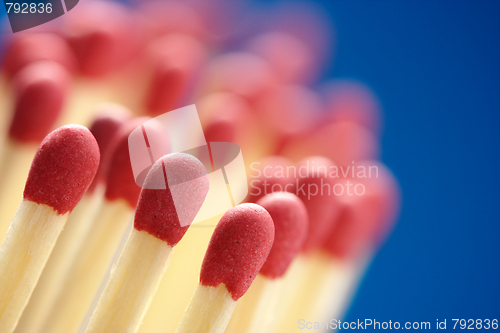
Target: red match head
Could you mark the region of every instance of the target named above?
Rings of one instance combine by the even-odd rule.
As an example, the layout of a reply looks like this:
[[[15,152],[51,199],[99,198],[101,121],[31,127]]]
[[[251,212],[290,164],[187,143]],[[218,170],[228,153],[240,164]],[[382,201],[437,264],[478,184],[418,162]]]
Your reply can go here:
[[[328,235],[328,231],[333,227],[334,216],[338,213],[338,204],[334,192],[337,181],[332,172],[335,168],[334,162],[326,158],[315,156],[311,156],[299,162],[296,166],[298,179],[296,184],[295,193],[303,202],[307,210],[309,218],[309,231],[301,251],[306,253],[320,246]]]
[[[73,72],[76,65],[76,60],[74,55],[65,41],[60,37],[51,33],[32,33],[28,34],[23,34],[16,36],[13,40],[7,47],[3,62],[3,68],[7,76],[11,77],[24,67],[34,62],[44,60],[54,61],[64,67],[68,71]]]
[[[275,85],[276,80],[271,68],[264,60],[257,56],[250,53],[241,52],[225,54],[214,59],[209,65],[208,73],[209,81],[209,91],[229,91],[237,94],[251,101],[256,99]]]
[[[208,142],[233,142],[235,138],[237,129],[235,122],[230,119],[222,117],[218,117],[211,120],[205,128],[204,132],[205,136],[205,140]]]
[[[139,231],[143,230],[173,246],[179,242],[191,224],[202,205],[209,190],[209,180],[204,166],[199,160],[189,154],[178,153],[166,155],[155,163],[148,173],[140,196],[135,215],[134,226]]]
[[[266,195],[256,203],[266,209],[271,216],[274,222],[275,232],[275,236],[272,248],[266,261],[260,271],[261,274],[269,278],[278,278],[283,276],[297,253],[300,251],[307,235],[308,227],[308,218],[307,211],[302,201],[295,194],[284,192],[279,192]]]
[[[193,36],[201,36],[206,33],[202,20],[197,12],[185,2],[175,1],[153,0],[155,1],[140,2],[139,5],[140,12],[145,16],[145,22],[147,26],[149,34],[153,36],[164,36],[176,33],[181,33]]]
[[[348,80],[335,80],[327,84],[323,90],[325,91],[327,108],[330,119],[336,122],[348,121],[361,125],[375,134],[379,134],[381,125],[380,104],[377,97],[369,87],[362,83]]]
[[[110,148],[110,152],[108,166],[106,173],[106,189],[105,196],[107,200],[112,201],[119,199],[125,199],[131,208],[135,208],[141,189],[136,183],[132,169],[129,151],[129,135],[134,129],[150,119],[149,117],[142,117],[130,120],[120,128],[114,138]]]
[[[235,302],[245,294],[264,263],[272,247],[274,236],[274,226],[272,218],[266,210],[257,204],[241,204],[227,211],[219,222],[213,234],[203,261],[200,278],[201,285],[217,287],[223,282]]]
[[[79,71],[83,75],[93,77],[101,77],[117,69],[121,68],[133,59],[141,47],[141,39],[139,38],[140,26],[137,19],[126,7],[115,2],[107,1],[86,1],[78,6],[78,10],[68,13],[65,28],[62,32],[68,43],[76,56]]]
[[[100,158],[98,145],[95,139],[87,128],[77,125],[66,125],[55,130],[47,135],[40,145],[33,160],[25,186],[23,199],[29,201],[50,206],[59,214],[64,214],[72,211],[87,189],[92,181],[98,168]]]
[[[293,168],[293,163],[287,158],[279,156],[269,156],[256,163],[252,163],[250,167],[252,171],[250,175],[250,191],[246,201],[254,203],[267,194],[277,192],[293,191],[294,185],[294,176],[289,172],[290,168]]]
[[[308,155],[313,154],[325,156],[333,160],[336,164],[345,166],[351,165],[352,161],[358,161],[375,158],[378,156],[380,148],[378,140],[374,134],[363,126],[357,123],[350,121],[335,122],[325,118],[318,127],[309,132],[290,141],[282,150],[282,154],[293,159],[302,158]]]
[[[177,34],[167,35],[152,42],[149,48],[149,61],[153,63],[153,73],[149,89],[146,96],[145,104],[148,114],[157,115],[170,111],[178,107],[180,102],[186,95],[193,83],[193,80],[207,56],[206,48],[197,40],[187,35]]]
[[[106,170],[109,163],[110,147],[115,136],[120,128],[130,119],[131,115],[130,111],[118,105],[110,104],[99,106],[98,116],[94,120],[89,129],[96,139],[101,153],[101,162],[99,166],[98,171],[94,180],[89,188],[89,191],[93,191],[98,184],[105,181]]]
[[[369,251],[373,251],[388,235],[399,211],[399,192],[396,181],[388,169],[379,162],[373,161],[366,161],[356,165],[360,167],[371,168],[366,178],[348,179],[351,184],[351,195],[344,194],[338,197],[340,206],[340,212],[337,218],[337,222],[323,246],[325,250],[333,256],[341,259],[357,257]]]
[[[280,80],[284,83],[301,83],[310,81],[312,75],[316,70],[317,62],[309,47],[299,39],[290,34],[279,32],[270,32],[258,36],[249,42],[248,49],[265,59],[273,68],[277,73]]]
[[[69,74],[64,67],[55,62],[49,61],[38,61],[25,67],[16,74],[13,80],[15,99],[15,107],[13,119],[9,129],[9,136],[16,141],[24,143],[34,143],[39,144],[52,128],[54,124],[61,112],[66,99],[71,79]]]

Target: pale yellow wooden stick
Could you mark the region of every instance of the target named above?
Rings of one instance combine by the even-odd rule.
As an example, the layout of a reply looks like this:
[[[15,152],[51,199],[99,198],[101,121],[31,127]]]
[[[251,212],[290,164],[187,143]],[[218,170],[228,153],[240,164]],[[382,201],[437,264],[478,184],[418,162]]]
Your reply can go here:
[[[167,243],[150,235],[146,232],[132,229],[124,249],[112,273],[110,280],[103,293],[87,328],[87,332],[135,332],[140,324],[147,308],[168,265],[173,247]]]
[[[79,248],[81,247],[84,240],[84,235],[88,234],[94,215],[99,204],[102,199],[102,192],[103,188],[97,190],[91,195],[85,195],[70,215],[64,229],[59,238],[46,265],[35,289],[22,315],[15,332],[21,333],[26,332],[38,332],[41,328],[42,322],[48,315],[50,310],[50,306],[55,300],[58,291],[62,284],[67,273],[73,262]]]
[[[15,74],[10,83],[15,91],[12,120],[7,131],[8,135],[4,143],[2,155],[0,159],[0,240],[4,239],[10,222],[13,218],[18,204],[22,197],[22,189],[30,168],[30,164],[39,144],[55,125],[57,119],[62,111],[68,93],[70,82],[70,76],[66,69],[57,63],[46,61],[39,61],[28,65]]]
[[[128,143],[129,134],[146,120],[145,118],[137,118],[129,121],[120,128],[114,140],[114,147],[109,159],[109,163],[106,179],[106,189],[104,198],[94,220],[91,224],[88,234],[83,236],[83,241],[71,266],[60,288],[53,304],[46,305],[50,308],[49,314],[44,320],[39,332],[64,333],[77,331],[81,324],[104,277],[110,262],[132,216],[139,197],[141,188],[136,184],[131,167]]]
[[[89,189],[70,215],[67,223],[57,242],[26,308],[23,313],[15,332],[20,333],[29,332],[34,333],[40,331],[43,322],[50,312],[50,304],[53,304],[61,286],[82,245],[85,241],[85,237],[89,232],[98,209],[104,197],[106,170],[110,160],[105,157],[112,154],[114,140],[118,130],[130,117],[130,112],[121,106],[113,104],[105,104],[98,107],[98,116],[93,120],[90,130],[98,144],[103,161],[99,166],[97,173]]]
[[[261,269],[256,279],[245,295],[239,301],[234,314],[225,333],[262,333],[270,327],[275,319],[276,313],[279,306],[279,296],[285,281],[284,276],[297,253],[302,247],[307,234],[308,224],[308,215],[304,204],[295,194],[284,192],[279,192],[266,195],[256,202],[269,212],[274,222],[275,237],[272,249],[265,263]]]
[[[93,136],[86,128],[76,125],[68,125],[55,130],[44,139],[33,161],[25,187],[24,198],[12,223],[6,238],[0,250],[0,332],[9,333],[13,331],[25,307],[56,241],[66,221],[69,214],[81,198],[93,179],[99,163],[99,149]]]
[[[137,207],[134,220],[134,225],[127,242],[103,292],[87,328],[86,332],[128,332],[133,333],[137,331],[168,264],[173,247],[179,242],[201,207],[209,190],[209,180],[204,165],[190,154],[169,154],[158,160],[149,171]],[[175,185],[175,191],[171,190]]]

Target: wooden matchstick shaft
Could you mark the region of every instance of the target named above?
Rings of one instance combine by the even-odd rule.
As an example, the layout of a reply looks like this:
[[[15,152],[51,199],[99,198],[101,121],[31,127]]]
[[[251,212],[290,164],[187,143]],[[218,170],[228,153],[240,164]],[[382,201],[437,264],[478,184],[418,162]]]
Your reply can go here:
[[[224,332],[233,312],[237,302],[232,299],[231,295],[227,290],[224,284],[221,284],[217,287],[208,287],[201,285],[198,286],[182,320],[177,328],[176,333],[220,333]]]
[[[77,331],[105,275],[108,265],[133,213],[125,201],[120,200],[103,206],[97,214],[97,218],[93,221],[91,229],[80,249],[78,254],[61,287],[55,301],[51,306],[49,315],[44,321],[42,332],[64,333]]]
[[[141,322],[163,275],[168,265],[169,258],[173,248],[167,243],[143,231],[132,230],[122,253],[103,292],[88,326],[86,332],[90,333],[107,332],[126,332],[133,333],[137,331]]]
[[[15,333],[22,333],[27,332],[34,333],[41,332],[43,322],[50,312],[50,304],[53,304],[60,288],[70,268],[73,264],[78,251],[85,239],[85,236],[91,226],[91,222],[102,199],[102,192],[103,188],[98,189],[91,195],[85,195],[70,215],[64,229],[61,233],[41,275],[37,285],[24,311],[16,328]]]
[[[6,238],[0,250],[0,332],[8,333],[13,331],[25,307],[56,241],[67,219],[68,214],[59,215],[55,213],[52,207],[23,200],[12,223]]]

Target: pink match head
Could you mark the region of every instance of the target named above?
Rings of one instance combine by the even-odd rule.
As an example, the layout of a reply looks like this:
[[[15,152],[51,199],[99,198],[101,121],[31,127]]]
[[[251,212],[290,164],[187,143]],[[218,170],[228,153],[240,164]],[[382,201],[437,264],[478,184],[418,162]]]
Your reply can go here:
[[[399,207],[399,191],[396,181],[388,169],[379,162],[375,161],[365,161],[356,165],[357,168],[372,168],[361,178],[347,179],[351,184],[351,195],[345,193],[339,197],[340,209],[338,220],[324,244],[324,249],[333,256],[342,259],[357,257],[369,251],[373,251],[388,235],[398,213]]]
[[[66,125],[55,130],[47,135],[40,145],[33,160],[25,186],[23,198],[28,201],[46,205],[52,207],[59,215],[71,212],[84,194],[94,177],[98,167],[100,158],[98,145],[95,139],[87,128],[77,125]]]
[[[290,168],[293,168],[293,163],[287,158],[279,156],[269,156],[256,163],[252,163],[250,167],[252,171],[250,175],[250,191],[247,198],[247,202],[254,203],[256,202],[267,194],[278,192],[292,192],[294,188],[294,175],[289,172]]]
[[[334,226],[332,222],[335,216],[338,212],[338,204],[334,193],[337,180],[332,173],[335,169],[335,164],[330,160],[326,158],[317,156],[311,156],[298,162],[296,166],[298,178],[294,192],[303,202],[307,210],[309,218],[309,231],[302,248],[302,252],[307,253],[320,246],[328,235],[328,231]]]
[[[286,83],[305,83],[311,81],[311,74],[315,73],[316,60],[310,48],[298,38],[290,34],[282,32],[270,32],[258,36],[249,42],[247,48],[267,61],[276,72],[281,82]]]
[[[124,66],[136,56],[141,47],[141,40],[139,36],[140,28],[138,21],[126,7],[115,2],[105,1],[88,1],[79,5],[78,10],[69,12],[67,16],[67,23],[63,32],[68,43],[76,56],[79,70],[82,75],[93,77],[101,77]]]
[[[140,10],[145,19],[149,34],[153,36],[163,36],[175,33],[181,33],[197,37],[201,36],[205,33],[201,18],[197,12],[186,3],[182,1],[174,1],[156,0],[154,1],[140,2]]]
[[[98,184],[104,182],[107,167],[109,163],[110,147],[112,142],[120,127],[122,127],[131,116],[130,111],[118,105],[112,104],[100,105],[97,115],[89,129],[96,139],[101,153],[101,162],[94,180],[89,188],[89,192],[93,191]]]
[[[363,126],[351,121],[333,122],[325,119],[319,126],[311,131],[288,142],[286,147],[283,149],[282,154],[293,159],[303,158],[309,154],[315,154],[325,156],[333,160],[337,165],[351,165],[353,161],[356,162],[363,160],[376,158],[379,154],[379,142],[376,136]]]
[[[218,287],[223,282],[235,302],[245,294],[264,263],[272,247],[274,236],[274,226],[272,218],[266,210],[259,205],[247,203],[239,205],[227,211],[219,222],[213,234],[203,261],[200,278],[200,283],[204,286]]]
[[[203,122],[205,137],[207,142],[233,142],[242,145],[244,139],[248,137],[247,132],[251,127],[252,115],[252,111],[248,102],[241,97],[233,93],[225,92],[213,93],[203,97],[197,104],[197,109]]]
[[[255,104],[255,109],[258,113],[264,126],[271,132],[279,136],[292,135],[305,132],[311,129],[317,122],[322,109],[320,97],[313,91],[306,87],[298,85],[282,85],[272,89],[258,99]]]
[[[237,94],[245,98],[251,102],[273,87],[276,83],[275,75],[271,68],[262,58],[250,53],[239,52],[222,55],[212,60],[208,69],[208,78],[209,91],[229,91]]]
[[[64,103],[66,99],[71,79],[69,74],[65,68],[56,62],[48,61],[38,61],[26,66],[15,75],[13,80],[15,99],[15,107],[13,119],[9,129],[9,136],[16,141],[24,143],[39,143],[52,128],[62,110]]]
[[[209,122],[204,131],[205,137],[206,142],[234,142],[236,134],[236,126],[235,122],[231,119],[223,117],[216,117]]]
[[[153,72],[150,87],[147,93],[145,103],[146,109],[150,115],[158,115],[172,110],[178,107],[180,102],[185,96],[191,85],[201,66],[205,62],[207,55],[207,50],[199,41],[188,35],[177,34],[173,34],[159,38],[152,42],[148,50],[150,60],[153,64]]]
[[[352,122],[361,125],[376,135],[380,132],[381,123],[380,104],[374,92],[367,86],[359,82],[347,80],[336,80],[327,84],[323,89],[326,99],[327,109],[332,120],[336,122],[341,122],[345,121]]]
[[[135,208],[138,200],[141,189],[136,183],[131,164],[129,150],[129,135],[133,130],[150,119],[149,117],[142,117],[129,120],[126,124],[119,128],[110,146],[109,162],[106,173],[106,187],[105,198],[110,201],[121,199],[125,199],[131,208]]]
[[[150,170],[145,180],[145,186],[141,192],[135,215],[134,226],[139,231],[143,230],[173,246],[179,242],[191,224],[202,205],[209,190],[209,180],[204,166],[199,160],[189,154],[178,153],[165,156],[156,162]]]
[[[308,216],[307,211],[302,201],[295,194],[284,192],[267,194],[256,203],[268,211],[274,222],[275,232],[275,236],[272,248],[266,261],[260,271],[261,274],[269,278],[279,278],[283,276],[297,253],[299,252],[306,238],[308,229]]]
[[[3,62],[3,68],[6,74],[9,78],[15,75],[21,69],[31,63],[43,60],[53,61],[59,64],[70,72],[74,71],[76,64],[76,60],[74,55],[65,41],[60,37],[51,33],[39,33],[22,34],[15,37],[7,47]]]

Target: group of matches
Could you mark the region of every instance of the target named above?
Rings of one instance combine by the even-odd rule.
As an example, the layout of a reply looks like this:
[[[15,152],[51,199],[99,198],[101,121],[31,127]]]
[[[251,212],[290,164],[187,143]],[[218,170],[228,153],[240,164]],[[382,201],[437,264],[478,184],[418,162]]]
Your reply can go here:
[[[3,59],[0,98],[0,129],[2,134],[0,149],[0,319],[1,333],[141,332],[212,333],[298,333],[298,319],[319,323],[342,317],[368,264],[390,231],[398,213],[399,197],[397,181],[385,166],[377,160],[379,130],[377,100],[363,84],[339,81],[324,85],[319,93],[308,87],[318,73],[320,25],[305,14],[300,35],[278,16],[275,20],[284,24],[254,36],[240,50],[217,54],[214,50],[224,50],[226,34],[214,35],[209,22],[221,20],[216,7],[210,9],[193,0],[184,2],[168,1],[142,3],[134,10],[115,3],[91,1],[79,5],[83,10],[68,12],[64,27],[53,26],[54,31],[19,34],[8,43]],[[194,220],[210,189],[206,167],[192,154],[168,153],[154,163],[140,187],[134,178],[129,153],[129,133],[155,116],[194,102],[197,106],[207,142],[235,142],[241,147],[249,175],[249,194],[246,200],[200,228],[179,223]],[[362,196],[345,190],[338,194],[331,190],[347,181],[363,188]],[[170,151],[168,135],[159,131],[148,138],[162,143],[165,153]],[[357,169],[376,169],[373,175],[358,176]],[[185,184],[174,199],[170,187]],[[193,272],[199,272],[198,286],[191,284]],[[339,177],[333,177],[330,170],[342,170]]]

